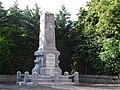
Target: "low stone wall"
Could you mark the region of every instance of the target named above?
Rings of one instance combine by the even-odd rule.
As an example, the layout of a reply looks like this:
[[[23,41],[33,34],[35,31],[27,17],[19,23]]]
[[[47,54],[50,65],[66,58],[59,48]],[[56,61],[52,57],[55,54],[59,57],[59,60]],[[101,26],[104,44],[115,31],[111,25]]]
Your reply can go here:
[[[97,83],[100,84],[120,84],[120,78],[117,76],[111,76],[97,75],[80,75],[80,83],[84,83],[97,84]],[[16,83],[16,75],[11,75],[13,76],[9,75],[0,75],[0,83]]]
[[[80,83],[84,83],[97,84],[97,83],[100,84],[120,84],[120,78],[117,76],[111,76],[97,75],[80,75]]]
[[[16,75],[0,75],[0,83],[16,83]]]

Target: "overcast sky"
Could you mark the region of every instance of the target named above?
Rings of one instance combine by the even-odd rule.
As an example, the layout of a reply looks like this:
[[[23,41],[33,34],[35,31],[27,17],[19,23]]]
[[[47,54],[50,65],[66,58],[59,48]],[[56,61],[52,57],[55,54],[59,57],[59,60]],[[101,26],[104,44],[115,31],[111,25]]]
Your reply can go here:
[[[76,15],[77,14],[80,7],[84,7],[86,4],[86,2],[92,1],[90,0],[17,0],[21,9],[24,9],[28,4],[30,8],[34,7],[35,3],[36,3],[40,6],[41,10],[49,11],[50,12],[56,14],[60,8],[63,4],[67,7],[66,8],[68,11],[69,12],[72,14],[72,18],[76,18],[75,14]],[[0,0],[1,1],[2,1],[4,7],[7,8],[12,5],[13,5],[13,4],[15,0]]]

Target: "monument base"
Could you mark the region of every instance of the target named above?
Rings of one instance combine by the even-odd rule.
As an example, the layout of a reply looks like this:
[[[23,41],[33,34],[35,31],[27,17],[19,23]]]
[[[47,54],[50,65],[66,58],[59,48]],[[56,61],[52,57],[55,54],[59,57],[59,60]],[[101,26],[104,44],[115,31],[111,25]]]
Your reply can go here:
[[[55,74],[49,75],[48,76],[49,73],[48,72],[52,73],[52,70],[54,71],[57,70],[56,68],[55,70],[53,69],[51,69],[45,68],[41,70],[44,72],[41,72],[47,75],[38,75],[38,73],[37,72],[33,72],[32,76],[31,74],[30,76],[29,72],[26,71],[24,74],[24,76],[19,70],[17,73],[17,82],[15,82],[19,85],[33,86],[42,85],[55,85],[59,84],[70,85],[79,85],[79,74],[80,73],[76,72],[72,75],[68,75],[70,74],[68,72],[64,72],[64,75],[61,75],[57,72],[53,73]],[[59,67],[58,70],[60,70]]]
[[[57,72],[61,75],[62,74],[62,70],[58,67],[42,67],[40,70],[40,75],[47,75],[48,76],[54,74],[56,72]]]

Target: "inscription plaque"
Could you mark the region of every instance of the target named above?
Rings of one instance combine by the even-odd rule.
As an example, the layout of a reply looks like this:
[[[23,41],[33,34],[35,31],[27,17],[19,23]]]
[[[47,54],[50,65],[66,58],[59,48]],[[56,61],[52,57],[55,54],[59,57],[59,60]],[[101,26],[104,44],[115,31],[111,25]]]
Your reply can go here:
[[[46,57],[46,66],[52,67],[55,66],[55,54],[47,54]]]

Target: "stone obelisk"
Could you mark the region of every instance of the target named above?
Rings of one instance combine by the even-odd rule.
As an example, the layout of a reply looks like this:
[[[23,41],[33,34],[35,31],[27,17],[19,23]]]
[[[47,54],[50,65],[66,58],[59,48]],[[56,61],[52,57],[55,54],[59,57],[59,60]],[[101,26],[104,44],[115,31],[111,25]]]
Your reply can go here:
[[[56,72],[58,72],[60,75],[62,72],[62,71],[59,67],[59,62],[58,58],[60,54],[60,52],[56,49],[55,38],[55,29],[54,18],[54,14],[53,14],[49,12],[45,12],[41,14],[40,21],[40,30],[39,41],[39,45],[38,50],[33,54],[36,56],[36,60],[33,62],[35,62],[35,66],[32,71],[32,72],[36,71],[38,74],[43,75],[51,75],[55,73]]]

